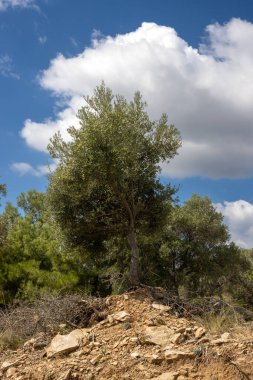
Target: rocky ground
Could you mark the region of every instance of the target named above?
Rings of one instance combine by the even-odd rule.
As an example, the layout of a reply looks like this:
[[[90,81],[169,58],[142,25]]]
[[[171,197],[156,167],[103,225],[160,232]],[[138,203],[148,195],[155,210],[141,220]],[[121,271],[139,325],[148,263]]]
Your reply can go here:
[[[225,379],[230,380],[253,379],[253,336],[238,337],[229,332],[225,332],[219,336],[211,336],[205,329],[190,318],[182,318],[175,314],[164,302],[162,289],[151,292],[147,289],[141,288],[118,296],[111,296],[106,299],[107,310],[105,319],[87,329],[74,329],[69,333],[64,325],[59,326],[60,332],[49,343],[46,337],[41,334],[26,342],[22,348],[16,351],[3,352],[0,357],[0,379],[21,380],[69,380],[73,379],[114,380],[126,379],[131,380],[143,379],[164,380],[176,380],[199,379],[216,380]]]

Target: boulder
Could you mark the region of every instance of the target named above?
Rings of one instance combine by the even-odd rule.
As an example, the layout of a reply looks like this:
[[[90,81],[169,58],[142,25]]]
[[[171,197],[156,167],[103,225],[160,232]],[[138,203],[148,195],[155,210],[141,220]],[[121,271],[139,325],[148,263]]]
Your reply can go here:
[[[62,335],[58,334],[53,338],[50,344],[47,348],[46,351],[48,359],[49,358],[62,354],[70,353],[71,352],[77,350],[80,346],[88,341],[88,333],[86,329],[78,329],[74,330],[70,333],[66,335]]]
[[[162,326],[147,326],[144,335],[144,342],[146,343],[158,345],[163,346],[165,346],[169,344],[173,335],[174,335],[174,330],[171,329],[166,326],[162,325]]]

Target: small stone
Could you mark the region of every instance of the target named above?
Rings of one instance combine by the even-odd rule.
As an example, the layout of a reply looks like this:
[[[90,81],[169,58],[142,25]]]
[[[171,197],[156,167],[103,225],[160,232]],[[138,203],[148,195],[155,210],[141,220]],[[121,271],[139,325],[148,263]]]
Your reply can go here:
[[[176,380],[178,375],[178,373],[172,372],[166,372],[162,374],[157,377],[150,379],[153,380]]]
[[[226,332],[221,335],[221,339],[224,341],[228,341],[228,340],[230,336],[231,335],[227,332]]]
[[[184,328],[186,327],[181,327],[177,329],[176,332],[177,333],[183,333],[188,330]]]
[[[132,352],[130,355],[132,358],[137,359],[141,357],[141,355],[137,352]]]
[[[111,304],[111,300],[109,296],[105,301],[106,306],[110,306]]]
[[[165,358],[167,361],[168,362],[172,362],[181,359],[192,358],[194,357],[194,353],[192,352],[181,351],[179,350],[169,349],[171,350],[166,350],[164,354]]]
[[[120,322],[124,322],[128,319],[129,319],[130,316],[128,312],[127,314],[127,312],[123,310],[123,311],[118,312],[112,315],[113,319]]]
[[[72,357],[79,357],[83,355],[84,355],[84,351],[83,350],[79,350],[75,352],[74,352],[71,354],[69,355]]]
[[[2,363],[1,370],[5,371],[9,368],[13,366],[13,363],[6,361]]]
[[[90,362],[93,366],[94,365],[102,358],[102,355],[100,354],[96,356],[90,360]]]
[[[183,342],[185,338],[183,334],[179,333],[176,334],[175,334],[171,337],[170,341],[175,344],[178,344]]]
[[[202,327],[199,327],[195,332],[195,337],[196,339],[200,339],[202,336],[206,334],[206,329]]]
[[[73,370],[69,369],[68,370],[63,372],[59,378],[59,380],[70,380],[71,372]]]
[[[154,364],[161,364],[163,360],[164,359],[160,356],[156,354],[153,354],[151,357],[151,363]]]
[[[129,337],[125,337],[121,343],[120,342],[120,347],[126,346],[127,345],[129,341]]]
[[[11,367],[6,371],[6,375],[7,379],[8,377],[12,377],[15,373],[16,375],[17,369],[13,367],[12,367]]]
[[[33,346],[33,345],[35,342],[35,338],[33,338],[27,341],[23,344],[23,348],[26,349],[31,346]]]
[[[213,340],[212,339],[211,344],[216,345],[217,345],[229,342],[230,341],[229,336],[230,338],[230,334],[227,332],[226,332],[222,334],[221,337],[215,340]]]
[[[155,309],[162,311],[166,311],[166,312],[171,310],[171,308],[169,306],[161,304],[156,303],[152,303],[152,304],[151,306]]]
[[[113,315],[108,315],[107,319],[109,323],[113,323],[114,321],[114,320],[112,316]]]

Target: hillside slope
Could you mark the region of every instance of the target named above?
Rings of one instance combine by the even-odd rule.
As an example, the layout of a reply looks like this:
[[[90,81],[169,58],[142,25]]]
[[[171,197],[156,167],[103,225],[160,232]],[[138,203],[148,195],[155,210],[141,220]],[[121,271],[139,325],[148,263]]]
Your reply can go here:
[[[21,350],[3,352],[0,357],[0,379],[21,380],[69,380],[73,379],[114,380],[124,379],[131,380],[143,379],[164,380],[178,380],[197,379],[216,380],[225,379],[230,380],[253,379],[253,337],[237,337],[230,333],[225,333],[220,336],[212,336],[208,333],[192,319],[179,317],[165,302],[165,292],[159,288],[140,288],[122,295],[106,297],[106,313],[103,320],[86,329],[75,329],[69,334],[57,334],[46,347],[41,334],[25,343]]]

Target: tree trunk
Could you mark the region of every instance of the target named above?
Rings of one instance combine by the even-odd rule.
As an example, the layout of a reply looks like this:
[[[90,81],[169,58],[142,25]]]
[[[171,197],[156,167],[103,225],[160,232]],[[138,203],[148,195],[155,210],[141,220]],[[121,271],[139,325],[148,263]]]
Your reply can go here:
[[[179,295],[178,290],[177,278],[176,265],[176,256],[174,251],[172,251],[172,270],[173,276],[172,274],[173,278],[173,289],[177,297]]]
[[[139,249],[137,243],[135,234],[134,229],[131,229],[129,232],[128,237],[128,241],[131,249],[131,253],[130,272],[130,282],[131,286],[138,286],[139,284]]]

